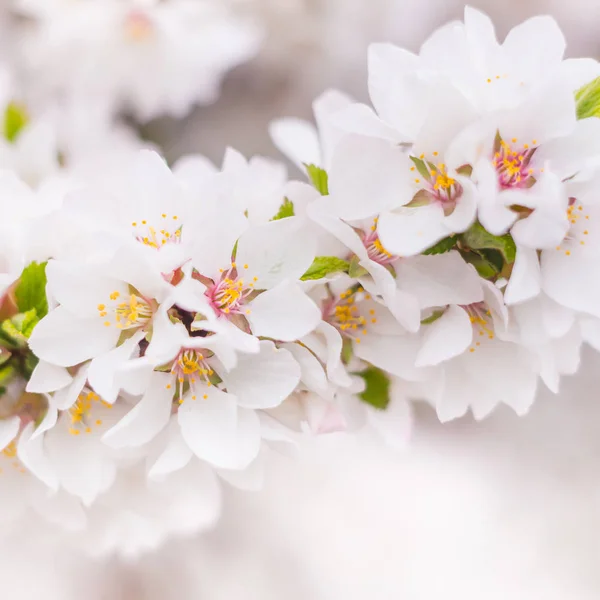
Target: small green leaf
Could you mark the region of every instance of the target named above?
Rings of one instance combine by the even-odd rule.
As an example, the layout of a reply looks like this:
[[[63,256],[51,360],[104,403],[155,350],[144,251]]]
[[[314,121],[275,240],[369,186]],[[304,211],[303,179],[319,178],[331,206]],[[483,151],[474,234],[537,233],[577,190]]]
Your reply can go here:
[[[444,315],[446,311],[444,310],[437,310],[432,312],[432,314],[428,317],[422,320],[421,319],[421,324],[424,325],[428,325],[433,323],[443,316]]]
[[[12,364],[8,363],[0,367],[0,384],[4,385],[10,383],[11,379],[15,376],[16,370]]]
[[[288,198],[284,198],[284,200],[279,209],[278,213],[270,220],[272,221],[279,220],[285,218],[294,216],[294,206],[292,202]]]
[[[411,156],[410,159],[414,163],[419,174],[427,180],[429,180],[431,176],[429,167],[425,161],[417,157]]]
[[[29,123],[29,117],[24,106],[12,102],[6,107],[4,118],[4,136],[10,143],[15,142],[22,130]]]
[[[502,236],[495,236],[490,233],[479,223],[475,223],[472,227],[460,236],[461,242],[466,246],[475,250],[486,250],[490,249],[497,250],[502,254],[506,263],[510,264],[514,262],[516,257],[516,246],[510,234],[506,234]]]
[[[357,256],[353,256],[349,263],[348,274],[351,278],[356,278],[364,276],[368,274],[368,272],[365,268],[360,265],[360,260]]]
[[[388,407],[390,400],[390,381],[385,372],[375,367],[371,366],[364,371],[355,374],[361,377],[365,381],[366,387],[364,391],[358,395],[361,400],[375,408],[380,410],[384,410]]]
[[[47,263],[41,263],[33,262],[23,270],[18,284],[15,290],[15,295],[17,306],[20,312],[24,313],[33,309],[36,310],[37,316],[40,320],[47,314],[48,310],[46,291],[46,278],[45,269]]]
[[[578,119],[583,119],[591,117],[600,117],[600,77],[599,77],[580,88],[575,95]]]
[[[433,246],[423,252],[422,254],[427,255],[433,255],[442,254],[448,252],[454,248],[457,244],[457,240],[455,236],[451,236],[441,240]]]
[[[329,194],[328,187],[328,176],[327,172],[323,169],[313,164],[305,164],[309,178],[315,188],[319,191],[321,195],[325,196]]]
[[[33,372],[39,361],[39,360],[32,352],[28,352],[25,356],[21,364],[19,369],[21,373],[26,379],[30,378]]]
[[[499,271],[492,262],[489,261],[479,254],[472,252],[461,253],[465,261],[473,265],[481,277],[487,280],[492,279],[498,275]]]
[[[347,338],[343,338],[341,357],[342,361],[344,365],[348,365],[352,359],[353,355],[353,344],[351,339]]]
[[[317,256],[314,260],[311,266],[301,278],[302,281],[311,280],[315,280],[323,278],[331,274],[341,272],[347,273],[349,269],[349,262],[334,256]]]

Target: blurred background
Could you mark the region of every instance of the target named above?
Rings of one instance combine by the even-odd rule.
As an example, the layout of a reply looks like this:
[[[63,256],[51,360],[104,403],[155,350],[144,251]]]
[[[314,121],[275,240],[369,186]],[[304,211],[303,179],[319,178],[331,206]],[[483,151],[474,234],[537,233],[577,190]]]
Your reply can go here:
[[[224,518],[215,530],[196,539],[175,541],[159,552],[134,562],[93,562],[49,546],[17,544],[0,558],[0,585],[12,598],[132,600],[439,600],[597,600],[600,596],[600,373],[598,356],[586,351],[580,375],[564,382],[560,396],[542,393],[529,416],[519,419],[503,409],[479,425],[467,419],[442,427],[427,408],[417,406],[413,444],[402,453],[394,453],[373,440],[332,435],[319,438],[296,460],[280,458],[270,465],[265,491],[254,493],[226,490]],[[255,5],[266,25],[266,42],[255,58],[227,74],[221,98],[211,106],[196,108],[186,119],[159,118],[144,126],[144,136],[159,143],[170,160],[197,151],[219,163],[228,144],[248,155],[278,156],[266,133],[269,120],[283,116],[311,117],[311,101],[321,92],[333,86],[366,101],[366,48],[372,41],[391,41],[415,51],[435,27],[461,16],[464,4],[455,0],[256,0]],[[475,0],[470,3],[492,16],[500,37],[520,21],[537,14],[553,14],[566,34],[569,56],[600,55],[600,3],[596,0]]]

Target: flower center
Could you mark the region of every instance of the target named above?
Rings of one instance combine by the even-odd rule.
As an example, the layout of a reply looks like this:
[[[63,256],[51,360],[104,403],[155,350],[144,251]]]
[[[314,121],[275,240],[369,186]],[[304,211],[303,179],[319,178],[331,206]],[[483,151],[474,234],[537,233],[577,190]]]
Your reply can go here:
[[[197,400],[196,386],[200,384],[210,387],[212,383],[210,378],[215,374],[213,370],[207,361],[206,351],[202,351],[195,349],[183,349],[173,363],[171,367],[171,373],[175,379],[176,385],[175,389],[179,404],[183,404],[185,395],[188,391],[192,392],[191,400]],[[166,386],[167,390],[173,388],[171,383]],[[207,395],[203,393],[203,398],[207,400]]]
[[[433,160],[426,160],[425,154],[421,154],[418,158],[412,157],[414,164],[410,169],[415,176],[414,183],[420,188],[413,200],[408,206],[416,207],[429,204],[432,202],[440,202],[446,215],[451,214],[455,207],[458,200],[462,194],[462,187],[455,178],[449,175],[446,164],[441,162],[435,163],[434,161],[439,155],[439,151],[432,152]]]
[[[363,236],[363,243],[368,253],[369,258],[373,261],[384,266],[391,263],[396,260],[398,256],[393,255],[385,249],[380,240],[376,231],[377,225],[377,219],[375,219],[375,223],[371,227],[371,231]]]
[[[179,223],[179,217],[176,215],[170,216],[165,213],[161,214],[162,223],[159,225],[155,223],[151,224],[145,219],[140,221],[134,221],[130,224],[134,230],[134,237],[140,242],[157,250],[168,243],[180,243],[182,226]]]
[[[153,311],[151,306],[145,299],[140,297],[133,293],[130,294],[128,299],[120,301],[121,295],[119,291],[114,291],[109,295],[110,300],[109,304],[99,304],[97,308],[100,318],[108,318],[103,324],[108,327],[113,325],[119,329],[138,329],[146,326],[153,316]],[[112,317],[113,323],[109,318]]]
[[[79,435],[83,432],[88,434],[92,432],[94,426],[101,426],[103,423],[102,419],[94,418],[91,414],[95,409],[101,406],[109,409],[113,406],[105,402],[95,393],[90,390],[84,390],[79,395],[75,403],[67,410],[71,421],[69,428],[69,433],[73,435]]]
[[[493,165],[497,172],[499,185],[502,189],[519,188],[526,188],[530,187],[535,183],[534,170],[530,165],[531,160],[535,152],[537,145],[537,140],[533,140],[531,144],[525,144],[522,146],[515,146],[518,142],[517,138],[512,138],[512,146],[498,136],[493,159]]]
[[[216,284],[210,285],[205,293],[209,299],[214,310],[219,314],[231,315],[240,314],[250,314],[250,309],[243,307],[250,295],[255,291],[254,286],[258,278],[254,277],[250,283],[246,283],[243,277],[239,277],[236,263],[232,263],[231,267],[226,271],[222,270],[222,275],[220,280]],[[248,269],[248,265],[244,265],[244,269]]]
[[[361,341],[360,335],[368,335],[367,325],[368,317],[364,314],[359,305],[361,298],[357,304],[356,297],[357,294],[363,294],[364,290],[360,287],[358,288],[351,288],[341,293],[338,300],[333,299],[326,302],[323,311],[323,318],[337,329],[343,336],[351,339],[358,343],[362,342]],[[374,309],[370,309],[368,312],[372,324],[377,322]],[[371,295],[364,295],[364,300],[371,300]]]

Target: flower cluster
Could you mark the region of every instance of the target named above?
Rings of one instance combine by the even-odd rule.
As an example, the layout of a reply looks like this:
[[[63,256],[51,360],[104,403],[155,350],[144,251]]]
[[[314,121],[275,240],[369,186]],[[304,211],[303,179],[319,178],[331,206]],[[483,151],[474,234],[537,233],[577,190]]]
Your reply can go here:
[[[45,102],[54,97],[85,105],[99,106],[110,113],[126,111],[143,121],[165,114],[183,118],[195,103],[207,104],[216,101],[223,76],[232,68],[248,60],[258,51],[262,36],[261,26],[251,14],[243,14],[236,0],[65,0],[10,0],[13,11],[25,22],[16,45],[20,61],[31,85],[30,95]]]
[[[70,533],[83,531],[94,552],[134,552],[157,544],[171,532],[186,533],[212,524],[219,512],[219,479],[248,490],[260,487],[265,461],[273,450],[293,450],[303,435],[347,431],[379,434],[390,446],[402,447],[410,434],[412,400],[432,403],[442,421],[458,418],[470,410],[479,420],[504,403],[523,415],[531,407],[540,381],[557,392],[561,376],[576,372],[583,340],[600,348],[600,237],[596,193],[600,186],[600,65],[593,60],[563,60],[564,39],[552,19],[534,18],[514,29],[500,45],[486,16],[467,8],[464,23],[452,23],[436,32],[415,55],[389,45],[375,45],[369,55],[369,87],[374,110],[332,90],[314,103],[317,127],[291,118],[272,123],[273,141],[308,175],[308,182],[289,181],[283,165],[228,150],[220,169],[201,156],[187,156],[170,168],[156,152],[113,130],[104,146],[49,138],[34,176],[18,165],[35,145],[34,126],[6,94],[4,134],[7,158],[0,176],[0,451],[1,516],[11,521],[31,510]],[[130,34],[147,36],[146,22],[134,22]],[[121,516],[134,511],[137,521]]]

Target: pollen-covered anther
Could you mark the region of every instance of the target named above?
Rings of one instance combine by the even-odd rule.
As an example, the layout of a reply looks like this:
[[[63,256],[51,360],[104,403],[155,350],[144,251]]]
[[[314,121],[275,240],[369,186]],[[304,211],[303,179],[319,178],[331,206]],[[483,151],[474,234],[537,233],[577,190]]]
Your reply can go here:
[[[493,157],[493,165],[497,172],[499,184],[503,189],[516,188],[527,188],[535,183],[534,170],[530,165],[531,159],[537,148],[537,140],[532,140],[531,143],[525,143],[520,146],[517,138],[512,138],[510,144],[500,138]]]
[[[210,378],[216,374],[207,362],[207,358],[202,350],[192,349],[183,349],[176,358],[171,367],[171,373],[174,377],[177,383],[176,388],[176,396],[180,405],[185,401],[185,396],[188,391],[192,392],[191,397],[193,401],[198,395],[197,386],[201,384],[211,386]],[[203,398],[206,399],[208,395],[203,394]],[[170,389],[172,385],[165,386]]]
[[[463,307],[469,316],[470,321],[473,327],[473,335],[477,337],[474,339],[495,339],[494,327],[491,313],[483,302],[473,304]],[[476,348],[480,346],[481,342],[477,341],[468,349],[471,353],[476,351]]]
[[[138,241],[147,246],[158,249],[169,243],[179,243],[181,240],[181,226],[175,224],[171,224],[160,221],[163,224],[148,224],[148,220],[144,219],[139,222],[134,220],[131,224],[134,229],[134,236]],[[164,221],[170,216],[164,212],[161,216]],[[173,215],[171,220],[176,221],[180,218],[176,215]]]
[[[253,293],[253,288],[258,278],[255,276],[251,282],[246,283],[244,278],[238,276],[237,264],[234,261],[228,270],[222,270],[221,280],[207,289],[206,294],[215,310],[219,313],[229,316],[237,314],[250,314],[250,311],[244,305],[247,300],[249,295]],[[244,269],[248,269],[248,265],[244,265]]]
[[[136,329],[144,327],[152,319],[153,311],[148,301],[134,294],[130,294],[128,300],[117,301],[121,298],[120,292],[116,291],[111,293],[109,297],[111,301],[109,304],[98,304],[97,308],[99,317],[103,318],[111,316],[113,320],[107,320],[103,322],[106,327],[114,326],[119,329]]]
[[[82,433],[91,434],[94,427],[99,427],[103,425],[103,420],[92,416],[94,409],[100,406],[111,409],[112,405],[102,400],[99,395],[92,391],[84,389],[79,395],[75,403],[68,410],[68,414],[70,419],[69,432],[72,435],[79,435]]]
[[[369,258],[373,261],[384,266],[395,261],[399,257],[390,253],[382,244],[377,233],[377,219],[376,219],[373,226],[371,226],[370,231],[363,234],[362,239],[364,245],[367,250]]]
[[[362,289],[360,290],[349,289],[341,293],[338,302],[328,302],[324,311],[324,318],[329,322],[344,336],[352,339],[359,344],[361,340],[360,335],[364,336],[368,334],[367,322],[367,317],[361,314],[359,304],[357,304],[355,297],[357,293],[362,293]],[[373,309],[368,313],[372,316],[376,313]],[[373,324],[376,320],[372,318],[371,321]]]

